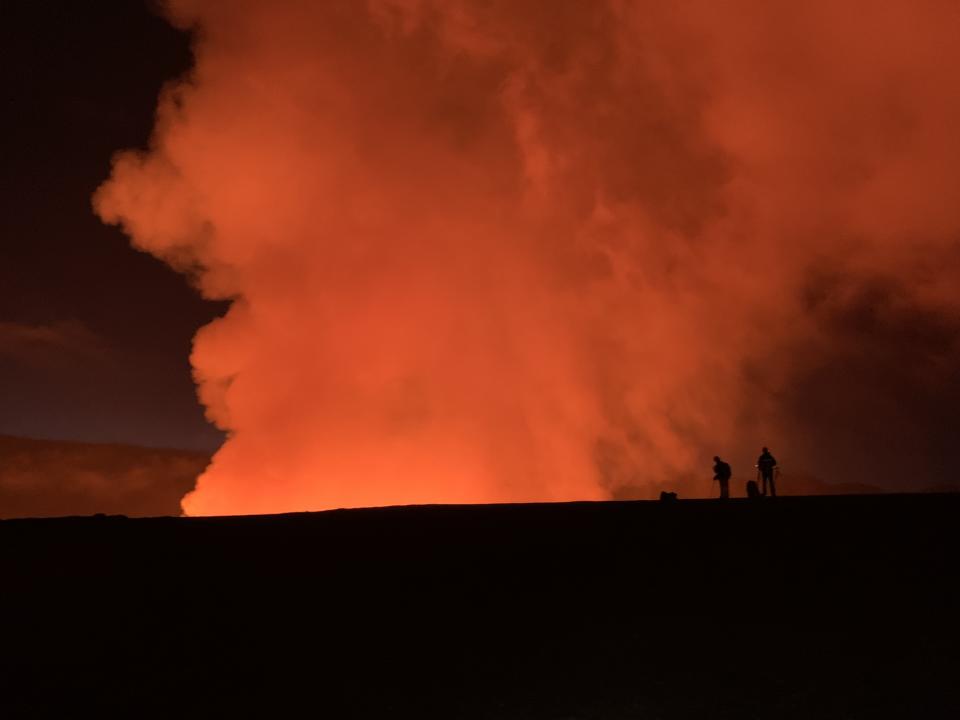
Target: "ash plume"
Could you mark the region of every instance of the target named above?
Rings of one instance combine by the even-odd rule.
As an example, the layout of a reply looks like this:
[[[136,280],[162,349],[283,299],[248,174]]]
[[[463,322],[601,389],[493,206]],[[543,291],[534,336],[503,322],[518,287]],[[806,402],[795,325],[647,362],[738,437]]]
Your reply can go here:
[[[195,68],[163,93],[150,149],[120,153],[93,203],[104,222],[121,224],[136,245],[188,274],[206,297],[234,300],[228,314],[198,332],[192,357],[200,398],[228,439],[183,505],[189,514],[260,512],[419,502],[477,502],[647,496],[665,484],[689,495],[707,492],[709,460],[719,449],[746,466],[765,443],[803,472],[829,477],[837,453],[846,453],[840,481],[882,483],[892,460],[880,438],[895,436],[929,483],[950,446],[942,423],[956,421],[960,253],[960,91],[952,75],[960,60],[960,7],[937,0],[882,3],[699,2],[396,0],[342,1],[173,0],[165,6],[172,22],[195,35]]]

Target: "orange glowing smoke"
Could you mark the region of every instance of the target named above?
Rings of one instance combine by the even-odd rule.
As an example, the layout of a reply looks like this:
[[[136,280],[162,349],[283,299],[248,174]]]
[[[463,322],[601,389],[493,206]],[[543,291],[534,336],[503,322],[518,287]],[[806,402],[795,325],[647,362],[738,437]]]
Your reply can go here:
[[[693,492],[717,448],[747,448],[784,427],[776,399],[798,366],[829,346],[810,297],[823,274],[842,277],[836,297],[865,278],[883,277],[914,307],[957,313],[956,244],[960,227],[960,112],[960,5],[950,2],[645,2],[565,0],[343,0],[173,0],[168,15],[196,35],[194,72],[164,92],[150,151],[121,153],[94,203],[104,221],[123,225],[136,246],[191,274],[206,297],[234,299],[230,312],[198,333],[192,360],[202,402],[229,438],[182,507],[188,514],[247,513],[402,503],[587,499],[646,493],[663,482]]]

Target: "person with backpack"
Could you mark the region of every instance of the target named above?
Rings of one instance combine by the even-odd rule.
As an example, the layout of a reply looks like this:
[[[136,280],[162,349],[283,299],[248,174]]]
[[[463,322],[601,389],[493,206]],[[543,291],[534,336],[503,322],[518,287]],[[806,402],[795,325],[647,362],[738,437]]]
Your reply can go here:
[[[762,452],[758,459],[757,464],[758,472],[762,479],[762,495],[766,496],[768,492],[768,482],[771,497],[776,497],[776,491],[774,481],[774,474],[777,464],[776,460],[769,451],[767,447],[763,447]]]
[[[714,473],[714,480],[718,481],[720,485],[720,499],[725,499],[729,498],[729,481],[732,475],[732,471],[730,465],[722,460],[719,456],[715,456],[713,469]]]

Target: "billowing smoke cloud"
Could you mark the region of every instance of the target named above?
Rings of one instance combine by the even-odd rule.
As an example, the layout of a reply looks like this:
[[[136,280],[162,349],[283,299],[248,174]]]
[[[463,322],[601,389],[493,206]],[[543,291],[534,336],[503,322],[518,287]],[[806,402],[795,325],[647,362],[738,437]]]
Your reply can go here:
[[[716,451],[743,467],[768,442],[788,468],[828,475],[834,460],[807,456],[821,446],[844,452],[843,481],[874,481],[887,465],[876,441],[930,416],[928,403],[898,404],[897,397],[960,397],[956,374],[960,262],[960,89],[952,76],[960,61],[960,6],[939,0],[874,3],[701,2],[392,0],[346,1],[173,0],[167,9],[174,23],[195,33],[196,69],[164,93],[151,149],[121,154],[94,204],[105,221],[123,225],[137,246],[188,272],[206,296],[235,300],[226,316],[199,331],[192,360],[202,402],[229,438],[184,504],[187,513],[255,512],[414,502],[539,500],[642,496],[665,484],[696,495],[709,490],[709,460]],[[868,438],[855,449],[828,439]]]

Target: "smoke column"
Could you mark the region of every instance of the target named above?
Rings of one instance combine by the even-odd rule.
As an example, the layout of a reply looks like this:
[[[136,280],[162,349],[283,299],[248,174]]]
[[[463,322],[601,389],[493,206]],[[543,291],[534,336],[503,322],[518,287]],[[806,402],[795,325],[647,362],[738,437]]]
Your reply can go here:
[[[960,5],[936,0],[876,3],[713,2],[360,0],[172,0],[165,9],[172,22],[195,35],[195,68],[163,92],[150,149],[120,153],[93,202],[103,221],[122,225],[135,245],[188,274],[206,297],[233,300],[230,312],[197,333],[192,361],[201,401],[228,439],[183,505],[187,514],[246,513],[405,503],[592,499],[647,495],[665,484],[689,494],[706,494],[713,453],[752,459],[763,441],[794,457],[847,432],[843,419],[805,416],[801,409],[845,393],[875,399],[923,386],[934,396],[956,378],[960,215],[960,43]],[[892,400],[865,412],[893,423],[925,413]],[[867,377],[882,357],[895,357],[903,377]]]

